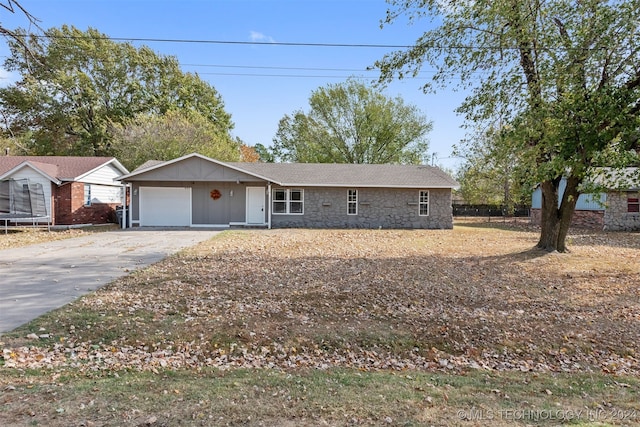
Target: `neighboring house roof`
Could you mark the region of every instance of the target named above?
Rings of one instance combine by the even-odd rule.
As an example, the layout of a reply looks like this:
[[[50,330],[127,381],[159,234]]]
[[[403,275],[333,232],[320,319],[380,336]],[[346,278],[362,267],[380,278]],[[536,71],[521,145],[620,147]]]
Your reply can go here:
[[[282,186],[363,187],[412,188],[456,188],[460,185],[445,172],[438,168],[424,165],[357,164],[311,163],[260,163],[238,162],[223,162],[194,153],[179,158],[164,162],[152,161],[147,162],[133,172],[118,178],[123,180],[194,157],[200,158],[215,164],[221,165]]]
[[[146,162],[136,168],[133,172],[133,173],[159,165],[166,162],[159,160],[147,160]]]
[[[629,167],[620,169],[612,168],[600,168],[596,170],[594,179],[593,180],[595,184],[610,190],[623,190],[636,191],[640,189],[640,169],[636,167]]]
[[[68,181],[77,181],[101,167],[111,164],[122,173],[128,173],[128,171],[118,160],[113,157],[88,157],[66,156],[0,156],[0,179],[4,178],[24,167],[28,166],[47,177],[52,181],[58,183]]]

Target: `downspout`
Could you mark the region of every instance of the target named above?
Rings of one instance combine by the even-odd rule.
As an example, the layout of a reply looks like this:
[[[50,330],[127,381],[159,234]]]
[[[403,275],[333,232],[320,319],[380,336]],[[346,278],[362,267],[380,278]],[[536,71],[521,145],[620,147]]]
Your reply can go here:
[[[268,202],[267,210],[268,214],[268,229],[271,229],[271,213],[272,215],[271,208],[272,205],[271,200],[272,195],[271,188],[271,182],[269,182],[268,185],[268,198],[267,196]]]
[[[122,187],[122,219],[121,228],[126,230],[127,226],[127,184],[123,182]]]

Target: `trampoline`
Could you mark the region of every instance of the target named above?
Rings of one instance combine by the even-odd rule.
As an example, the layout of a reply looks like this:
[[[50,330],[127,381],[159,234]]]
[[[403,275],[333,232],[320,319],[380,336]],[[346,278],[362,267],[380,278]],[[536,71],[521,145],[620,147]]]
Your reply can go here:
[[[47,229],[50,230],[50,217],[48,213],[42,184],[38,183],[32,183],[27,179],[11,179],[0,181],[0,221],[4,221],[5,235],[7,232],[9,222],[20,223],[30,222],[34,228],[46,219]]]

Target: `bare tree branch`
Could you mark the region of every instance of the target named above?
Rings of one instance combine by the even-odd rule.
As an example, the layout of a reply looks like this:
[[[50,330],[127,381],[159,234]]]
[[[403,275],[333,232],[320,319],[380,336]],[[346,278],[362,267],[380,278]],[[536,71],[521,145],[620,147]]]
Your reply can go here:
[[[39,25],[40,20],[27,11],[17,0],[0,0],[0,6],[11,13],[21,12],[27,19],[31,25],[32,25],[40,31],[45,32]],[[19,34],[12,30],[5,27],[0,24],[0,35],[14,40],[17,42],[29,52],[28,46],[25,41]]]

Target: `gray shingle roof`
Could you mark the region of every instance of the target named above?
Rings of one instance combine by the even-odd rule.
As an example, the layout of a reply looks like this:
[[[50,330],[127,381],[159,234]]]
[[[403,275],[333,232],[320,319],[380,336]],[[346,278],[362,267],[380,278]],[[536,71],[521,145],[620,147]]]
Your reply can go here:
[[[458,188],[458,183],[446,173],[439,168],[423,165],[360,164],[317,164],[295,163],[251,163],[227,162],[226,164],[251,174],[267,178],[271,181],[284,186],[315,186],[354,187],[387,187],[410,188]]]
[[[134,176],[173,165],[194,157],[199,158],[217,165],[225,166],[232,169],[281,186],[320,187],[355,187],[422,188],[456,188],[460,185],[450,176],[439,168],[425,165],[358,164],[276,163],[222,162],[196,153],[192,153],[179,158],[163,162],[154,160],[146,162],[134,171],[119,178],[125,180]]]

